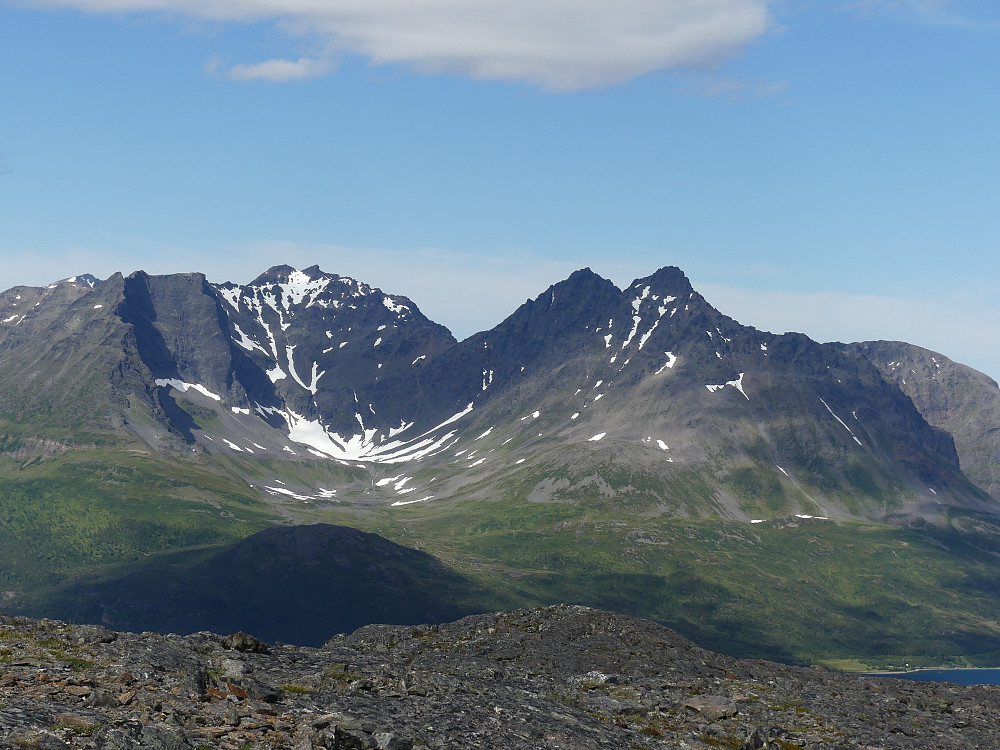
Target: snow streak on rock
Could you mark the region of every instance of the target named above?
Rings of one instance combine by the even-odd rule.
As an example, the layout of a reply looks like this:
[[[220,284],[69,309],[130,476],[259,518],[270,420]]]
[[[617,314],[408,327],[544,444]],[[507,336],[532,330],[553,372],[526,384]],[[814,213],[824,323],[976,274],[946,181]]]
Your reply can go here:
[[[158,386],[163,387],[171,387],[183,393],[187,392],[189,389],[197,391],[210,398],[216,401],[221,401],[221,396],[210,391],[201,384],[186,383],[177,379],[157,379],[153,382]]]
[[[453,430],[441,434],[442,429],[456,422],[471,412],[474,406],[470,403],[466,408],[422,434],[409,440],[376,441],[379,430],[366,428],[361,414],[354,415],[361,427],[361,434],[344,436],[329,430],[318,420],[311,420],[289,409],[259,408],[262,412],[283,417],[288,425],[290,440],[305,445],[320,456],[343,460],[384,464],[403,463],[433,455],[447,448],[457,431]],[[396,434],[412,426],[404,425]]]
[[[824,399],[820,397],[819,399],[827,410],[849,433],[854,440],[859,446],[863,445],[853,432],[833,411]]]

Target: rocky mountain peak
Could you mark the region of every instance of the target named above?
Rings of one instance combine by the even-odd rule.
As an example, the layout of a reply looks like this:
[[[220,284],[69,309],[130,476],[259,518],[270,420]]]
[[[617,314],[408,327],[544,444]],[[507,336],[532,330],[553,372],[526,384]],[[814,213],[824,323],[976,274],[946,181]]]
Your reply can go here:
[[[51,284],[48,288],[63,284],[69,284],[86,287],[92,289],[97,287],[102,283],[100,279],[88,273],[78,275],[62,279]]]
[[[664,266],[649,276],[635,280],[629,288],[629,291],[649,287],[651,292],[681,298],[692,293],[694,290],[688,278],[681,269],[673,266]]]
[[[249,283],[248,286],[260,286],[287,281],[291,274],[295,273],[298,270],[288,264],[280,264],[269,268]]]
[[[605,316],[619,301],[621,293],[612,282],[585,268],[574,272],[565,280],[554,284],[533,300],[526,301],[501,327],[513,322],[521,331],[533,331],[532,335],[544,337],[555,334],[555,327],[564,332],[593,324]]]

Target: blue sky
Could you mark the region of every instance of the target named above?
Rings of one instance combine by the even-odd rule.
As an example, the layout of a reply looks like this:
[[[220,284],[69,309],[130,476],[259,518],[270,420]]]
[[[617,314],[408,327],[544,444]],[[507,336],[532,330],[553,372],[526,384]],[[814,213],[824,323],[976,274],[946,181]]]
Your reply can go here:
[[[497,323],[524,300],[585,265],[623,285],[664,265],[679,265],[715,306],[743,322],[774,331],[800,330],[820,340],[906,339],[1000,377],[1000,147],[1000,11],[994,3],[951,0],[548,0],[20,0],[0,0],[0,257],[5,269],[0,287],[43,283],[78,273],[205,271],[211,280],[246,282],[273,263],[320,266],[411,297],[426,313],[462,337]]]

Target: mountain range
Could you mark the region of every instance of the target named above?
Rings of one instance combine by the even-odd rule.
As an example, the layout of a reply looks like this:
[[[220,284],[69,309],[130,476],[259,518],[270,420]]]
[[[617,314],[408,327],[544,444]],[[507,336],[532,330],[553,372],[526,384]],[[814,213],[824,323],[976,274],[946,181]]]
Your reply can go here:
[[[459,341],[407,299],[319,269],[277,266],[245,285],[210,283],[202,274],[78,276],[42,288],[16,287],[0,294],[0,542],[5,550],[0,583],[11,606],[140,627],[163,619],[135,581],[188,569],[270,525],[332,522],[376,533],[431,554],[463,583],[459,609],[437,606],[449,615],[488,607],[570,600],[655,617],[714,647],[791,659],[852,655],[934,657],[1000,653],[1000,630],[988,613],[1000,594],[991,563],[998,544],[997,384],[937,354],[903,343],[820,344],[798,333],[775,335],[740,324],[709,305],[678,268],[667,267],[622,289],[585,268],[527,301],[496,327]],[[830,644],[817,648],[808,633],[836,624]],[[938,641],[910,637],[929,626],[945,632]],[[770,604],[789,615],[776,623],[759,610]]]

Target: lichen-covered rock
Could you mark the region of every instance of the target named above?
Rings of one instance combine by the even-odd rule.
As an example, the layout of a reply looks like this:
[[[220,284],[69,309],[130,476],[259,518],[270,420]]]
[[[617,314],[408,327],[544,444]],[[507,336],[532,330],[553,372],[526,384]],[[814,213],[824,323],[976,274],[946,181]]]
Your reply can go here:
[[[670,630],[649,621],[568,605],[468,617],[453,623],[408,627],[373,626],[333,638],[321,649],[282,645],[259,649],[253,636],[119,634],[61,623],[0,616],[6,654],[0,666],[0,749],[97,750],[418,750],[422,748],[521,750],[633,750],[736,748],[743,750],[861,748],[1000,748],[1000,726],[989,718],[1000,715],[1000,689],[862,677],[733,658],[707,652]]]

